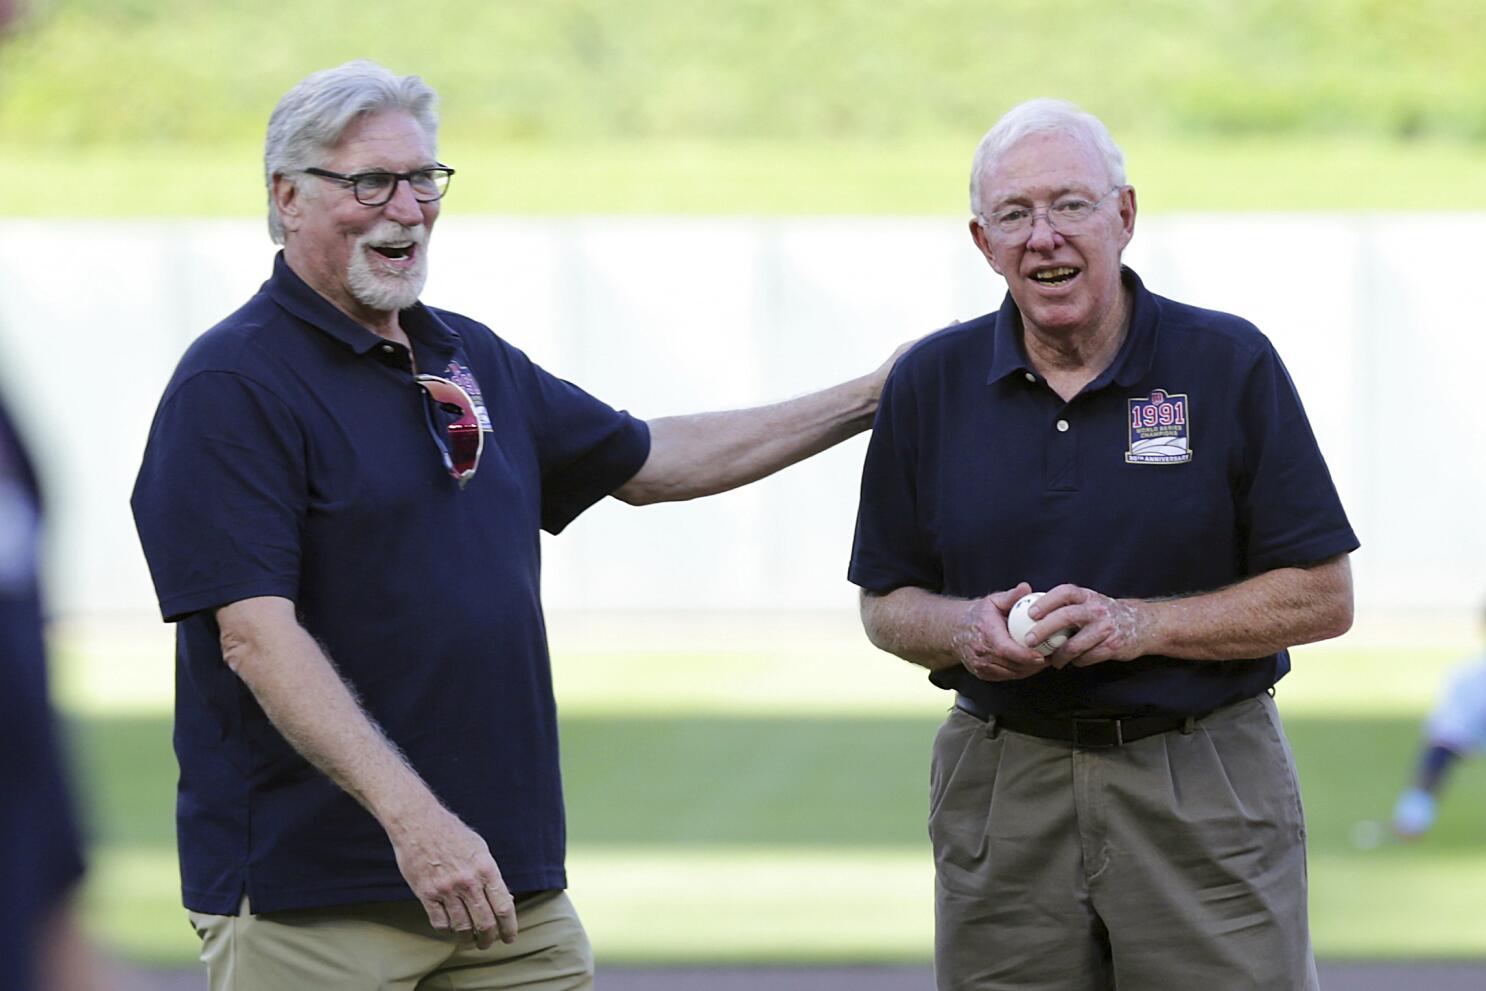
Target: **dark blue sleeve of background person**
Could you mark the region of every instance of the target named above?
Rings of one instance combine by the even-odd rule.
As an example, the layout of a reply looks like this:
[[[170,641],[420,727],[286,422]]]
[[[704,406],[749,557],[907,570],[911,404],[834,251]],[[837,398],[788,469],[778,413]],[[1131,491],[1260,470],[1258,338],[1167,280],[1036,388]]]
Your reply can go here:
[[[38,502],[31,469],[4,409],[0,407],[0,482],[11,501],[0,517],[0,544],[6,557],[0,578],[0,713],[0,987],[22,989],[32,987],[34,956],[41,926],[84,873],[80,839],[65,775],[55,722],[48,698],[42,612],[33,551]]]

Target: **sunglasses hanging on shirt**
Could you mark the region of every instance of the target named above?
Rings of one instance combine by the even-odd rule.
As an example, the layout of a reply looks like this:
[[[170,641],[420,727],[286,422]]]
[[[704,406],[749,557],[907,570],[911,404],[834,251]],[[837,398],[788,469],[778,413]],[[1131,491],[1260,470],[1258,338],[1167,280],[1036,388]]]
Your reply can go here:
[[[440,453],[445,468],[463,489],[475,474],[483,448],[483,433],[470,395],[459,384],[440,376],[420,374],[414,378],[425,397],[425,417],[432,437]]]

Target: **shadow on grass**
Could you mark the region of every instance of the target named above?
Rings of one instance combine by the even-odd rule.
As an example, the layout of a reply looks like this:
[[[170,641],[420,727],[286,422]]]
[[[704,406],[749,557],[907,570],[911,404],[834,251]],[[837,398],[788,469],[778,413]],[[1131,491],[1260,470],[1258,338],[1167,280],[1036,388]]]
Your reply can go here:
[[[683,845],[819,845],[832,847],[923,845],[929,751],[938,722],[936,718],[658,717],[571,715],[562,721],[563,758],[571,835],[575,843]],[[1285,720],[1300,769],[1314,853],[1345,849],[1357,820],[1385,818],[1412,765],[1420,733],[1415,719],[1304,717]],[[172,845],[175,772],[168,717],[114,717],[70,721],[83,799],[97,842]],[[1486,766],[1467,765],[1455,773],[1431,849],[1480,848],[1479,810],[1486,807]]]
[[[608,846],[621,867],[627,858],[661,857],[686,865],[688,856],[798,857],[803,847],[896,863],[930,854],[924,828],[929,750],[939,720],[930,718],[668,717],[571,715],[561,724],[572,846],[589,854]],[[1286,720],[1300,768],[1309,822],[1313,880],[1312,919],[1318,950],[1334,957],[1446,957],[1481,952],[1472,904],[1486,871],[1480,824],[1486,805],[1486,761],[1466,765],[1454,776],[1435,831],[1424,844],[1355,848],[1358,820],[1384,820],[1413,760],[1419,731],[1415,719],[1304,717]],[[136,959],[185,964],[196,951],[181,920],[173,861],[175,771],[168,718],[115,717],[71,721],[84,804],[92,815],[95,862],[90,898],[94,918],[113,944]],[[688,959],[688,947],[676,947],[677,959]]]

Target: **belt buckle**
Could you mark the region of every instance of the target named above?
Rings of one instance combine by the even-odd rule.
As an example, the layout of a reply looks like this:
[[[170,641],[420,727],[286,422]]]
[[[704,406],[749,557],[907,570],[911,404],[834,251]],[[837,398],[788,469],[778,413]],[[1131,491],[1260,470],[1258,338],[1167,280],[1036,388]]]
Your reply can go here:
[[[1092,749],[1110,748],[1123,745],[1121,720],[1106,718],[1087,718],[1073,717],[1072,724],[1074,745],[1081,748]]]

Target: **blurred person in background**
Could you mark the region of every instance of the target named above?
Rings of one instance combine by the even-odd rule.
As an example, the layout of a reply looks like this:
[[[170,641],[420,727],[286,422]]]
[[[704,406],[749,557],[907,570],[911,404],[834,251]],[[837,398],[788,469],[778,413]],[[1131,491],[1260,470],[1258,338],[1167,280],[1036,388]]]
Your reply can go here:
[[[74,902],[84,870],[81,843],[49,696],[39,579],[40,507],[34,471],[7,412],[0,407],[0,686],[0,872],[0,988],[58,991],[96,987],[95,960],[79,930]]]
[[[1411,785],[1400,796],[1393,811],[1392,826],[1395,835],[1408,841],[1422,837],[1434,825],[1438,803],[1448,772],[1461,759],[1486,750],[1486,651],[1458,665],[1447,677],[1424,727],[1425,742],[1419,755]],[[1482,622],[1486,627],[1486,610],[1482,611]]]
[[[7,413],[0,409],[0,686],[0,869],[0,988],[87,988],[84,970],[88,953],[78,930],[74,901],[83,873],[82,846],[68,788],[46,684],[46,644],[42,634],[42,601],[39,582],[40,505],[33,471]]]
[[[1288,647],[1342,634],[1353,617],[1349,552],[1358,546],[1287,371],[1270,342],[1244,319],[1155,296],[1121,260],[1134,231],[1137,201],[1118,148],[1100,120],[1062,101],[1035,100],[1010,110],[985,137],[972,164],[970,232],[979,251],[1009,287],[1000,310],[930,336],[902,357],[885,388],[866,458],[850,579],[861,587],[862,621],[874,645],[922,666],[956,699],[933,747],[929,828],[936,865],[936,978],[941,991],[1174,991],[1193,988],[1310,991],[1318,986],[1308,927],[1304,824],[1295,767],[1270,694],[1289,667]],[[1048,591],[1029,611],[1035,625],[1017,641],[1007,632],[1009,610],[1032,589]]]
[[[309,76],[282,98],[269,121],[265,160],[271,235],[283,247],[261,292],[191,346],[164,392],[131,502],[165,620],[177,623],[176,751],[180,767],[178,830],[184,897],[214,989],[363,988],[591,988],[594,976],[589,942],[568,897],[555,705],[541,604],[539,529],[556,534],[605,495],[634,504],[697,498],[754,481],[868,428],[891,360],[869,376],[771,407],[639,421],[547,372],[477,321],[420,303],[430,234],[454,170],[437,159],[435,93],[419,79],[356,61]]]
[[[98,960],[79,927],[75,900],[84,871],[82,846],[49,697],[39,573],[41,514],[36,475],[4,403],[0,401],[0,866],[0,988],[22,991],[91,991],[102,986]],[[11,0],[0,0],[0,43],[8,32],[21,6]]]

